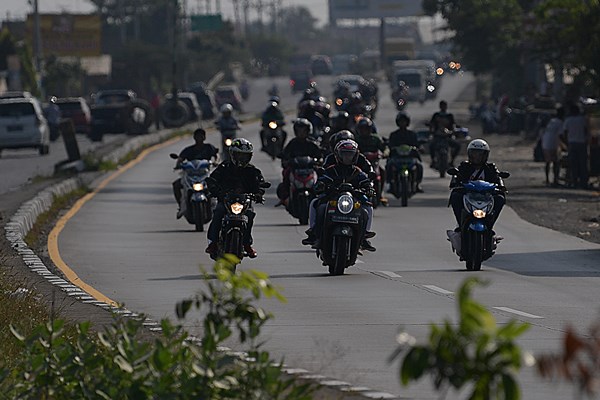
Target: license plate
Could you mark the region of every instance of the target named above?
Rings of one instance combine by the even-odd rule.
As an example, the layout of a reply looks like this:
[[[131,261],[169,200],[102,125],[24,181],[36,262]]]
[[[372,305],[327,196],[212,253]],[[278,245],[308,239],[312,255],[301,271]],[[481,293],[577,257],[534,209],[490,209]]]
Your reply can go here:
[[[15,132],[24,130],[22,125],[10,125],[8,126],[7,127],[7,131],[10,132]]]
[[[333,215],[331,218],[332,222],[345,223],[358,224],[359,217],[347,216]]]

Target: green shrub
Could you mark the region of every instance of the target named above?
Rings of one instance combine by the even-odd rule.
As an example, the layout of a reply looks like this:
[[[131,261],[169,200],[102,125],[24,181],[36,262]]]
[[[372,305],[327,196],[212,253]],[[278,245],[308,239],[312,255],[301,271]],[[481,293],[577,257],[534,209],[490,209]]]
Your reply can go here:
[[[461,285],[457,297],[459,316],[458,326],[448,319],[441,325],[432,324],[428,344],[416,345],[414,338],[404,332],[398,335],[399,346],[389,359],[392,362],[404,356],[400,363],[400,378],[403,385],[407,385],[412,381],[416,381],[426,374],[431,375],[436,390],[446,391],[451,387],[458,389],[471,384],[473,390],[468,398],[472,400],[504,399],[509,400],[516,400],[520,398],[520,389],[513,373],[522,366],[522,352],[514,340],[528,329],[530,325],[512,320],[502,327],[497,327],[495,317],[482,305],[471,298],[471,290],[476,285],[486,285],[477,278],[469,278]]]
[[[279,364],[274,363],[258,341],[261,329],[271,316],[251,303],[265,295],[285,300],[269,281],[266,275],[257,271],[232,273],[232,259],[217,261],[212,275],[205,274],[207,282],[206,289],[190,299],[177,304],[178,316],[183,317],[193,307],[203,310],[205,314],[201,342],[191,341],[181,326],[176,326],[165,320],[161,321],[162,333],[152,340],[144,339],[143,320],[119,319],[102,333],[92,333],[89,323],[79,323],[75,340],[67,340],[64,335],[64,321],[56,320],[40,325],[29,335],[24,336],[11,326],[12,333],[22,346],[20,360],[12,369],[0,368],[0,391],[9,398],[30,399],[212,399],[310,399],[313,388],[307,384],[297,384],[294,380],[284,378]],[[244,348],[246,355],[240,356],[223,351],[222,342],[235,334]]]

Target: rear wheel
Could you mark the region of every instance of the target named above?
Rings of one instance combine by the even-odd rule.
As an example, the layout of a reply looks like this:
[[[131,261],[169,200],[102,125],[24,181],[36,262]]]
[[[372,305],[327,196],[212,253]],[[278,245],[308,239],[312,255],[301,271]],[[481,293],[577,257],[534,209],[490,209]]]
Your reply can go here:
[[[329,271],[331,275],[343,275],[346,267],[347,261],[347,256],[348,250],[350,243],[350,238],[345,237],[335,236],[333,241],[336,251],[336,255],[332,265],[329,266]]]
[[[446,174],[446,172],[448,165],[448,154],[446,153],[441,153],[439,154],[438,155],[438,169],[440,177],[440,178],[444,178]]]

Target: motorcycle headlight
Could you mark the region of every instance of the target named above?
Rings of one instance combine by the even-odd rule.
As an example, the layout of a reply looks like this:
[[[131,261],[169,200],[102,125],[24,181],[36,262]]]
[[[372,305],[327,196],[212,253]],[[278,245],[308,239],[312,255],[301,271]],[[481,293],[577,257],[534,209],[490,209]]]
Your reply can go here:
[[[352,196],[348,195],[343,195],[338,198],[337,207],[339,211],[343,214],[347,214],[351,212],[353,210],[354,206],[354,202]]]
[[[486,212],[484,210],[476,209],[474,210],[473,211],[473,215],[474,217],[479,219],[487,217],[486,216]]]
[[[193,190],[196,191],[202,191],[204,189],[204,185],[201,183],[194,183],[193,186]]]
[[[268,125],[270,129],[276,129],[277,127],[277,123],[273,121],[270,121]]]
[[[230,147],[232,143],[232,139],[228,138],[226,139],[225,140],[225,145],[229,147],[229,145]]]
[[[430,84],[430,85],[427,86],[427,90],[430,92],[436,91],[435,90],[435,86]]]
[[[241,204],[237,202],[230,205],[231,212],[236,215],[240,214],[243,210],[244,206]]]

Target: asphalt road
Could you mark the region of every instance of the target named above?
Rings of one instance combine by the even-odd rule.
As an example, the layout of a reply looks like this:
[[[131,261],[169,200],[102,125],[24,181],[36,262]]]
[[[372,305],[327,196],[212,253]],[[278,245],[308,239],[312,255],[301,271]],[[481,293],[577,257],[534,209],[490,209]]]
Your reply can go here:
[[[304,230],[281,208],[273,208],[276,201],[274,190],[280,179],[280,166],[256,152],[254,162],[274,184],[267,196],[267,205],[258,206],[254,233],[259,259],[243,261],[241,269],[259,269],[268,273],[289,301],[284,305],[270,300],[262,304],[276,316],[265,330],[267,348],[290,365],[413,399],[437,399],[427,379],[407,389],[400,387],[396,365],[390,366],[386,360],[395,348],[395,336],[401,326],[422,341],[427,337],[429,324],[447,317],[457,319],[453,293],[466,277],[477,276],[490,280],[490,286],[475,290],[475,297],[492,310],[500,324],[514,318],[531,323],[533,327],[520,341],[524,348],[534,352],[557,350],[566,324],[570,322],[583,330],[596,317],[600,282],[600,246],[526,223],[507,207],[500,218],[496,231],[505,238],[494,257],[485,263],[481,272],[467,272],[450,249],[444,230],[455,227],[451,211],[447,208],[448,180],[437,177],[427,167],[423,186],[426,192],[410,199],[408,208],[399,207],[399,202],[392,198],[389,208],[376,209],[373,227],[377,234],[373,241],[378,250],[367,254],[342,277],[330,277],[310,249],[301,245]],[[174,317],[174,303],[192,294],[203,285],[198,269],[199,265],[209,268],[212,263],[205,253],[206,239],[183,220],[176,220],[170,183],[176,177],[168,153],[177,151],[190,141],[185,140],[153,153],[114,180],[83,207],[67,224],[59,238],[59,247],[63,259],[84,281],[115,301],[124,303],[131,311],[147,313],[155,318]],[[524,388],[523,398],[530,400],[571,399],[574,389],[541,382],[530,368],[519,374]],[[382,107],[377,118],[378,130],[386,136],[393,128],[394,115],[387,87],[381,86]],[[447,99],[453,112],[453,101],[473,79],[468,75],[446,77],[440,97]],[[408,107],[414,121],[422,120],[437,110],[437,101]],[[244,128],[243,135],[254,141],[258,138],[258,122]],[[193,330],[198,329],[197,322],[190,320],[185,323]],[[217,143],[219,138],[213,134],[208,140]],[[450,392],[448,399],[459,398],[458,394]]]

